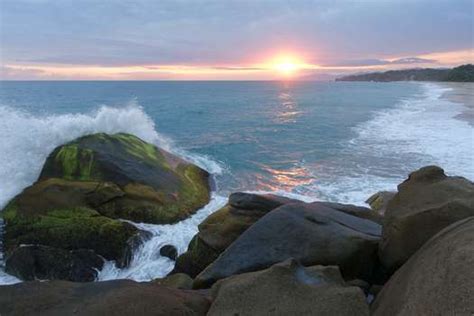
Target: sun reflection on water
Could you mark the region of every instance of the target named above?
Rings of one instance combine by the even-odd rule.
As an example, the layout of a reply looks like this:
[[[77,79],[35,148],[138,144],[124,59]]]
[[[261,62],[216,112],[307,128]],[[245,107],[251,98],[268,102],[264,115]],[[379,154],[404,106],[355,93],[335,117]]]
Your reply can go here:
[[[285,191],[290,192],[299,187],[309,185],[314,181],[312,174],[303,166],[297,166],[297,165],[287,169],[278,169],[270,167],[265,165],[260,165],[264,172],[264,174],[257,174],[256,179],[257,186],[257,190],[266,191],[277,191],[281,190]]]
[[[281,92],[278,96],[279,101],[280,101],[275,113],[276,119],[275,119],[277,123],[292,123],[296,122],[297,117],[298,117],[303,113],[298,108],[298,104],[294,99],[291,93],[287,92]]]

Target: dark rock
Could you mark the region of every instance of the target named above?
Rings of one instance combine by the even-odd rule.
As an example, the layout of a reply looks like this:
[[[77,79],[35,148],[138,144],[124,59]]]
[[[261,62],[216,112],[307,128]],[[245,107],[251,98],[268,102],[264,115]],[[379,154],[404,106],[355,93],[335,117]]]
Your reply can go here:
[[[178,257],[176,263],[175,267],[172,273],[182,272],[194,277],[217,258],[221,252],[222,252],[248,228],[268,212],[275,208],[287,203],[301,203],[301,201],[295,200],[273,195],[261,195],[246,193],[232,193],[229,198],[229,202],[226,206],[207,217],[199,226],[199,232],[191,241],[186,252]]]
[[[347,204],[328,202],[314,202],[315,204],[319,203],[326,206],[348,214],[365,219],[373,221],[381,225],[383,222],[383,216],[376,212],[368,208],[364,207]]]
[[[366,294],[368,293],[371,286],[368,282],[360,279],[352,279],[354,280],[347,281],[346,284],[350,286],[356,286],[362,289]]]
[[[168,258],[174,261],[176,260],[178,253],[176,247],[175,247],[172,245],[166,245],[160,248],[160,255]]]
[[[103,266],[104,260],[93,251],[84,249],[71,251],[45,246],[34,245],[22,246],[18,248],[7,258],[6,265],[6,272],[15,276],[23,280],[48,279],[59,279],[77,282],[89,282],[95,280],[99,271]]]
[[[395,273],[385,285],[372,306],[373,315],[452,315],[473,315],[474,309],[474,216],[469,218],[459,221],[445,228],[427,242],[399,269]]]
[[[233,193],[229,196],[229,205],[237,209],[244,210],[253,210],[262,212],[266,213],[284,204],[301,202],[301,201],[280,196],[269,194],[261,195],[241,192],[237,192]]]
[[[305,268],[292,261],[287,261],[262,271],[247,273],[230,277],[217,282],[212,289],[214,300],[209,311],[208,316],[219,315],[350,315],[369,315],[369,309],[362,291],[357,287],[348,287],[344,285],[337,267],[325,267],[321,266]]]
[[[171,223],[184,219],[209,202],[210,190],[207,172],[185,161],[134,136],[127,134],[122,134],[109,135],[101,133],[82,137],[64,145],[57,147],[49,156],[41,172],[39,181],[55,178],[72,181],[87,181],[95,184],[95,190],[89,192],[82,198],[89,207],[99,210],[101,214],[114,218],[128,219],[138,222],[145,222],[161,224]]]
[[[380,246],[380,258],[384,266],[390,271],[396,270],[430,238],[445,227],[457,221],[470,216],[474,216],[474,183],[462,177],[449,177],[445,175],[443,169],[435,166],[429,166],[420,169],[410,174],[408,179],[398,186],[398,192],[388,204],[383,227],[383,237]]]
[[[85,283],[75,283],[63,281],[37,282],[28,282],[6,286],[0,286],[0,312],[1,316],[16,315],[104,315],[161,315],[165,316],[182,315],[206,315],[210,304],[209,299],[199,293],[169,288],[152,283],[139,283],[129,280],[114,280],[112,281]]]
[[[150,239],[154,235],[150,232],[141,230],[138,230],[136,234],[128,239],[126,245],[122,258],[117,261],[116,265],[120,268],[128,267],[132,260],[135,253],[138,249],[145,242]]]
[[[193,283],[193,279],[189,276],[187,274],[181,273],[177,273],[168,276],[164,278],[156,279],[151,282],[164,286],[178,289],[191,290],[192,288]]]
[[[396,192],[388,191],[381,191],[376,193],[369,197],[366,201],[366,203],[370,205],[371,209],[380,214],[385,214],[386,209],[391,199],[395,196]]]
[[[219,252],[213,249],[203,241],[201,239],[197,233],[193,238],[188,246],[188,250],[177,258],[176,263],[174,268],[170,274],[179,273],[185,273],[191,276],[191,277],[195,277],[219,256]]]
[[[339,265],[343,274],[346,279],[359,278],[367,280],[371,278],[377,261],[377,247],[380,239],[381,227],[376,223],[335,210],[320,204],[297,203],[281,206],[266,215],[248,229],[221,254],[215,261],[196,277],[194,285],[196,288],[207,287],[218,280],[236,274],[263,269],[289,258],[294,258],[305,265]]]
[[[140,231],[130,223],[116,219],[128,219],[136,222],[171,223],[187,217],[209,201],[209,185],[207,172],[131,135],[125,134],[95,134],[86,136],[56,148],[49,156],[46,161],[38,181],[11,200],[2,213],[5,222],[4,245],[5,252],[10,256],[21,244],[43,245],[67,251],[83,249],[89,249],[108,260],[114,260],[119,268],[128,265],[133,256],[133,252],[146,238],[146,233]],[[53,276],[55,267],[51,267]]]
[[[128,223],[102,216],[95,210],[80,205],[80,195],[76,193],[89,187],[90,183],[82,183],[72,184],[60,179],[49,179],[26,189],[22,193],[9,203],[2,213],[6,224],[4,238],[4,244],[7,254],[11,252],[21,244],[38,244],[66,250],[91,249],[108,260],[114,260],[118,262],[123,259],[127,248],[128,240],[138,233],[138,229]],[[77,202],[78,206],[73,207],[67,204]]]

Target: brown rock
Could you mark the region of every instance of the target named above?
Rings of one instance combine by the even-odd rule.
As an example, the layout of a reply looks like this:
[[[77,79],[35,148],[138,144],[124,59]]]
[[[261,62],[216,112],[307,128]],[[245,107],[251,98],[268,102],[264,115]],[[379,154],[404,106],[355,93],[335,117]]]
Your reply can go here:
[[[330,267],[318,266],[305,268],[294,261],[289,260],[262,271],[247,273],[227,278],[218,282],[213,286],[212,291],[215,298],[209,311],[208,315],[329,315],[369,315],[369,310],[362,291],[357,287],[349,287],[345,286],[337,267]]]
[[[129,280],[115,280],[111,281],[88,283],[74,283],[65,281],[29,282],[6,286],[0,286],[0,312],[1,316],[16,315],[88,315],[161,315],[165,316],[178,315],[206,315],[210,301],[201,294],[191,291],[186,291],[164,287],[153,283],[139,283]]]
[[[260,195],[240,192],[231,194],[229,198],[229,202],[226,206],[207,217],[199,226],[199,232],[192,240],[189,245],[187,252],[178,257],[175,268],[172,273],[182,272],[194,277],[198,274],[211,263],[235,240],[247,229],[264,215],[270,211],[284,204],[302,202],[283,197],[272,195]]]
[[[396,192],[388,191],[381,191],[376,193],[369,197],[366,201],[366,203],[370,205],[371,209],[378,213],[379,214],[383,215],[385,212],[389,202],[395,196]]]
[[[350,215],[317,203],[292,203],[280,207],[268,213],[248,229],[223,252],[217,259],[197,276],[194,284],[194,288],[204,288],[209,286],[220,279],[241,273],[260,270],[290,258],[294,258],[306,266],[318,264],[325,265],[339,265],[344,277],[350,279],[354,278],[371,279],[376,265],[378,244],[382,227],[375,222]]]
[[[380,257],[383,264],[390,272],[396,270],[430,238],[445,227],[457,221],[474,215],[474,183],[462,177],[449,177],[445,175],[443,169],[435,166],[429,166],[420,169],[410,174],[408,179],[398,186],[398,192],[388,204],[383,227],[382,241],[380,245]]]
[[[469,218],[459,221],[447,227],[432,238],[409,259],[389,280],[378,295],[372,307],[373,315],[377,316],[394,315],[412,316],[425,315],[474,315],[474,216]]]

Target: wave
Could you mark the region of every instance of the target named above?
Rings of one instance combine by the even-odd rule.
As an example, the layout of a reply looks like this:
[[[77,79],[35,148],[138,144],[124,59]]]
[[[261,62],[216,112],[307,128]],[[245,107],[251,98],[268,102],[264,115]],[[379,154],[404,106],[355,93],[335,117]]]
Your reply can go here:
[[[395,107],[374,112],[372,118],[352,128],[355,136],[342,144],[343,149],[339,158],[320,165],[312,170],[312,175],[315,180],[311,185],[295,188],[294,193],[312,194],[317,198],[361,205],[365,205],[365,200],[372,194],[381,190],[396,190],[396,186],[411,172],[425,165],[434,164],[443,167],[447,174],[463,176],[474,179],[473,144],[473,128],[466,122],[455,117],[465,109],[464,105],[451,102],[443,98],[443,94],[451,89],[432,83],[413,83],[420,85],[421,93],[401,100]]]
[[[220,174],[224,171],[220,164],[206,156],[190,153],[175,146],[172,141],[156,131],[154,122],[136,102],[130,102],[126,107],[117,107],[103,106],[88,114],[71,114],[38,116],[5,106],[0,106],[0,134],[2,138],[0,145],[0,178],[3,182],[0,192],[0,209],[5,206],[8,201],[36,180],[48,155],[55,147],[84,135],[101,132],[112,134],[122,132],[133,134],[148,142],[152,143],[197,165],[214,175]],[[215,210],[214,206],[222,203],[222,197],[214,197],[211,203],[202,210],[195,216],[176,227],[183,227],[183,232],[179,233],[172,229],[181,252],[185,244],[179,240],[188,238],[193,226],[197,228],[198,220]],[[3,272],[3,257],[0,246],[0,284],[17,283],[19,280]],[[160,227],[150,228],[153,234],[160,232],[160,239],[166,229]],[[160,259],[156,264],[159,265],[164,259]],[[0,222],[0,240],[2,224]],[[152,242],[146,246],[153,246]]]
[[[165,276],[174,268],[174,261],[160,255],[159,252],[160,248],[165,245],[171,245],[175,246],[179,254],[184,253],[193,236],[198,232],[197,226],[208,216],[217,210],[223,207],[227,202],[226,198],[213,193],[210,203],[187,219],[174,224],[162,225],[157,225],[141,223],[131,223],[140,229],[150,232],[152,235],[151,239],[147,241],[138,249],[135,252],[129,267],[122,269],[117,268],[112,260],[107,262],[99,275],[99,280],[124,279],[132,279],[136,281],[148,281]]]
[[[222,167],[216,162],[205,156],[195,155],[175,147],[170,139],[156,132],[155,125],[152,120],[135,101],[122,108],[103,106],[88,114],[75,114],[53,115],[38,117],[22,111],[4,106],[0,106],[0,134],[2,138],[0,145],[0,179],[9,179],[0,192],[0,208],[24,188],[36,180],[49,153],[56,147],[83,135],[101,132],[113,134],[114,133],[124,132],[133,134],[164,149],[177,154],[214,174],[222,173]]]

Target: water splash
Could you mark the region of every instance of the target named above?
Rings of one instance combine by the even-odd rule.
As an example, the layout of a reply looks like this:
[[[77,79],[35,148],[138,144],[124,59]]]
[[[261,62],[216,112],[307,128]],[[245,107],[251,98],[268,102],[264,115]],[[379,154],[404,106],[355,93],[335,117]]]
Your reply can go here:
[[[8,179],[2,185],[0,192],[0,209],[5,206],[8,201],[36,180],[49,153],[56,147],[84,135],[101,132],[112,134],[122,132],[133,134],[148,142],[152,143],[187,160],[192,162],[214,175],[222,173],[223,169],[220,164],[205,156],[196,155],[176,147],[171,140],[156,132],[154,122],[135,101],[121,108],[104,106],[88,114],[75,114],[53,115],[40,117],[4,106],[0,106],[0,134],[2,138],[0,145],[0,179]],[[171,239],[175,238],[179,250],[183,252],[200,221],[226,201],[223,197],[214,196],[210,204],[189,219],[174,225],[156,227],[152,225],[136,224],[144,229],[152,232],[154,237],[146,247],[152,247],[162,241],[171,243]],[[166,271],[171,263],[166,263],[164,258],[160,258],[155,262],[144,261],[139,263],[149,267],[144,269],[141,277],[137,270],[138,260],[128,272],[122,271],[117,272],[120,276],[129,273],[131,277],[142,278],[147,274],[154,275],[152,271],[155,267],[162,271]],[[0,247],[0,284],[6,284],[18,282],[19,280],[3,272],[4,259]],[[0,221],[0,238],[3,224]],[[165,272],[155,272],[156,275],[161,275]],[[182,227],[183,233],[178,232]]]
[[[167,225],[140,224],[132,223],[140,229],[150,232],[152,235],[151,239],[145,242],[135,253],[129,267],[122,269],[118,269],[113,261],[108,261],[99,275],[99,280],[124,279],[132,279],[138,281],[148,281],[165,276],[174,268],[174,261],[159,255],[160,248],[165,245],[171,245],[176,246],[179,255],[186,251],[188,245],[192,238],[198,231],[197,226],[209,215],[224,206],[228,199],[213,193],[210,203],[189,218],[175,224]]]

